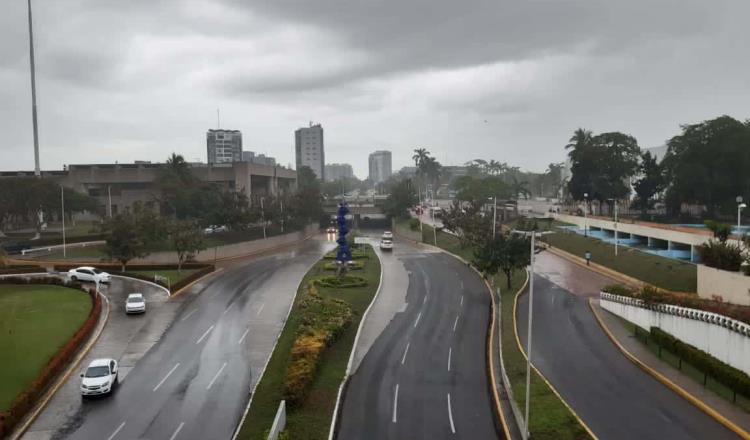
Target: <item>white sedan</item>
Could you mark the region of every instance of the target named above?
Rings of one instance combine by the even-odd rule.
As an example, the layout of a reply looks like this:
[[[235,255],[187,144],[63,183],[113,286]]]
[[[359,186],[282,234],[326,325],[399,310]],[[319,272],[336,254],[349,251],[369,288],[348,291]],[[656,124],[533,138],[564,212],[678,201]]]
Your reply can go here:
[[[103,359],[96,359],[91,362],[85,372],[81,373],[82,380],[80,389],[82,396],[86,396],[106,394],[110,393],[116,385],[118,381],[118,362],[113,359],[105,358]]]
[[[393,233],[390,231],[384,231],[382,235],[382,239],[386,239],[391,240],[393,239]]]
[[[387,250],[389,251],[393,249],[393,241],[390,239],[383,238],[380,242],[380,249],[383,250]]]
[[[137,313],[145,313],[146,309],[146,303],[142,293],[133,293],[129,294],[126,300],[125,308],[126,314]]]
[[[110,283],[110,275],[107,273],[93,267],[84,266],[68,270],[68,276],[71,281],[80,281],[104,283]]]

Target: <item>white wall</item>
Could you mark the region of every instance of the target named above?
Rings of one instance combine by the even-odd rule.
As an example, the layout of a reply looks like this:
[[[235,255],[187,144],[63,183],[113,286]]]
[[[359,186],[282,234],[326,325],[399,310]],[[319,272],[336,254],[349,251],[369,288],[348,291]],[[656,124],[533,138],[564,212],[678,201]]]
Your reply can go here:
[[[601,307],[628,321],[646,329],[657,327],[682,341],[706,352],[725,363],[750,375],[750,325],[716,314],[682,307],[666,305],[660,305],[652,309],[644,307],[643,302],[632,298],[609,294],[602,291],[600,295]]]
[[[738,272],[731,272],[709,267],[702,265],[698,265],[697,276],[697,287],[698,295],[703,298],[710,299],[714,296],[720,296],[724,301],[735,304],[748,306],[750,303],[750,277]]]

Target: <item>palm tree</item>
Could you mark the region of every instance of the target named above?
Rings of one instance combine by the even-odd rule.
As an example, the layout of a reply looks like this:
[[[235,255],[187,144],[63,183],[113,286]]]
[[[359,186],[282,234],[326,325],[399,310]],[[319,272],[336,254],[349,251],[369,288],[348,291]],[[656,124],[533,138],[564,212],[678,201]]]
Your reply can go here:
[[[487,173],[488,171],[488,163],[486,160],[480,159],[475,159],[473,162],[476,167],[483,173]]]
[[[568,143],[565,148],[574,150],[587,147],[591,145],[593,140],[593,132],[589,130],[582,128],[578,128],[574,133],[574,135],[570,138]]]
[[[511,186],[513,198],[517,198],[519,194],[522,194],[524,198],[528,200],[531,194],[528,188],[528,181],[519,181],[515,175],[511,175],[512,181]]]
[[[189,168],[189,164],[185,161],[184,157],[173,152],[166,160],[166,171],[173,177],[183,183],[189,183],[192,179],[192,175]]]
[[[421,168],[422,164],[430,157],[429,151],[427,149],[423,148],[417,148],[419,149],[414,149],[414,153],[416,153],[411,157],[414,161],[417,168]]]

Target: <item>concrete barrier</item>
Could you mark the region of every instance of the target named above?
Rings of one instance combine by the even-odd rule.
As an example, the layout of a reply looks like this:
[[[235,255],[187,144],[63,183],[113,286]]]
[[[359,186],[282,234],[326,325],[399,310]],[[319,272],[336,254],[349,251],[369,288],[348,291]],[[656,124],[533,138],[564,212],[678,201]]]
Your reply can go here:
[[[715,296],[721,297],[723,301],[735,304],[747,306],[750,305],[750,276],[747,276],[740,272],[732,272],[718,269],[702,265],[697,265],[697,291],[699,296],[707,299],[711,299]]]
[[[319,229],[318,225],[310,225],[302,230],[286,234],[270,237],[266,239],[261,239],[220,246],[213,248],[208,248],[198,253],[195,258],[195,261],[202,262],[211,262],[215,260],[219,260],[237,257],[261,252],[300,241],[315,233]],[[131,261],[129,264],[161,264],[174,263],[177,258],[175,251],[154,252],[144,258]]]
[[[640,327],[648,330],[652,327],[657,327],[686,343],[700,349],[723,362],[750,375],[750,325],[718,314],[695,309],[663,304],[647,306],[642,300],[600,292],[600,304],[602,308]]]
[[[267,440],[277,440],[281,432],[285,429],[286,419],[286,411],[285,400],[281,400],[275,417],[271,428],[268,435]]]

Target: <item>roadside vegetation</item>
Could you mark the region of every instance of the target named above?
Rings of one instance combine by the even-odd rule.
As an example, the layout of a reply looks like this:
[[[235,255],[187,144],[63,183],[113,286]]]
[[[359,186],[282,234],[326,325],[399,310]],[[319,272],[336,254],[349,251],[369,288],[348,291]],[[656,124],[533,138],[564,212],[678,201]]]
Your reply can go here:
[[[179,271],[177,270],[134,270],[128,272],[151,278],[153,279],[155,275],[168,278],[171,286],[178,282],[190,276],[198,270],[196,269],[183,269]]]
[[[92,308],[92,301],[89,295],[82,291],[59,286],[43,285],[12,285],[0,285],[0,351],[3,355],[4,361],[0,363],[0,412],[8,410],[13,400],[36,380],[49,361],[68,341],[78,330],[86,320]]]
[[[254,393],[248,415],[240,431],[239,439],[265,439],[281,400],[287,399],[287,423],[285,433],[290,438],[306,440],[327,438],[340,384],[344,376],[360,320],[378,289],[381,269],[379,260],[370,246],[365,246],[363,253],[366,258],[358,259],[363,268],[345,278],[357,281],[350,287],[331,287],[333,277],[327,266],[330,262],[324,258],[317,262],[304,277],[298,291],[294,304],[266,369]]]

